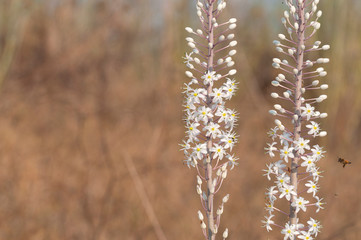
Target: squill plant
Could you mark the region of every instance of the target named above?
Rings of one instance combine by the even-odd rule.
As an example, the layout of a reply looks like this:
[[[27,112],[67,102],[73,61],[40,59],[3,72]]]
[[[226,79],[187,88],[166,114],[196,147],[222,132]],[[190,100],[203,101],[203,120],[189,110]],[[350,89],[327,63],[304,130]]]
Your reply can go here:
[[[321,226],[318,220],[306,213],[313,211],[318,212],[324,204],[318,195],[319,187],[318,182],[321,172],[316,164],[323,156],[325,152],[316,142],[316,137],[323,137],[327,135],[326,131],[321,131],[320,124],[315,120],[327,117],[327,113],[321,113],[315,109],[315,105],[325,100],[328,95],[321,95],[317,97],[311,97],[315,94],[310,90],[324,90],[328,88],[327,84],[320,84],[320,79],[327,75],[323,68],[314,66],[330,62],[328,58],[319,58],[311,61],[312,53],[318,51],[327,50],[331,47],[327,45],[322,46],[320,41],[310,42],[321,25],[318,21],[322,14],[318,7],[319,0],[287,0],[285,4],[289,7],[289,11],[285,11],[282,22],[287,31],[287,35],[279,34],[279,40],[274,41],[277,51],[283,55],[286,59],[273,58],[273,67],[282,71],[271,84],[279,88],[283,93],[271,93],[272,97],[280,100],[280,104],[274,104],[274,110],[270,110],[270,114],[280,117],[274,121],[276,125],[268,134],[272,141],[266,149],[268,154],[281,160],[271,163],[267,166],[265,176],[275,184],[266,190],[266,206],[267,216],[263,222],[267,231],[279,228],[285,240],[298,238],[311,240],[315,238],[320,230]],[[284,215],[273,219],[276,213]]]
[[[186,160],[186,164],[190,167],[194,167],[197,171],[197,185],[196,190],[200,198],[204,211],[198,211],[198,216],[205,239],[215,239],[219,227],[224,205],[229,200],[229,195],[224,196],[218,203],[215,196],[219,191],[222,184],[227,175],[227,168],[233,169],[237,159],[231,152],[236,140],[236,136],[232,131],[236,121],[236,112],[225,107],[225,101],[231,99],[236,89],[236,81],[230,77],[236,74],[236,70],[231,68],[235,65],[232,56],[236,54],[236,50],[230,49],[237,44],[231,31],[236,27],[236,19],[232,18],[228,21],[219,23],[219,17],[226,4],[226,0],[198,0],[196,5],[197,13],[201,25],[200,29],[195,30],[186,26],[186,30],[191,36],[186,38],[188,46],[193,50],[185,56],[185,64],[189,69],[185,75],[191,79],[185,84],[184,91],[186,98],[184,106],[185,110],[186,139],[182,145]],[[228,238],[228,231],[226,228],[223,233],[223,239]]]

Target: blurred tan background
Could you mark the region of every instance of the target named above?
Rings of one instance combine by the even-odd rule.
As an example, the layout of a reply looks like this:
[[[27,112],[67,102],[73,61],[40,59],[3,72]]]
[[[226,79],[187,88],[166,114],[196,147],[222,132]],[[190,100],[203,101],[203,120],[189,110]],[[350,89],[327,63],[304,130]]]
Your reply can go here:
[[[166,239],[176,240],[202,239],[196,212],[201,206],[195,190],[195,171],[182,164],[183,157],[178,145],[184,136],[181,87],[186,80],[182,58],[186,51],[184,26],[198,27],[195,17],[194,1],[118,0],[0,0],[0,240],[143,240],[161,239],[162,231]],[[264,240],[279,239],[279,232],[267,234],[260,226],[264,213],[264,191],[268,184],[261,171],[269,160],[263,150],[267,141],[266,132],[273,124],[273,118],[267,113],[275,101],[268,96],[272,89],[270,83],[277,73],[271,66],[272,58],[278,56],[271,42],[281,29],[279,20],[284,9],[281,0],[229,0],[230,7],[223,16],[239,18],[236,34],[238,42],[236,60],[240,90],[230,104],[240,113],[238,132],[240,139],[235,151],[240,158],[240,164],[229,173],[219,196],[230,193],[231,197],[222,219],[221,231],[227,226],[230,230],[230,239]],[[328,112],[329,117],[322,122],[322,127],[330,133],[321,143],[327,151],[327,156],[320,164],[324,173],[321,183],[321,194],[327,203],[326,208],[316,218],[321,220],[324,227],[319,240],[361,240],[361,234],[361,148],[361,3],[353,0],[325,0],[320,4],[323,11],[322,26],[317,37],[324,43],[331,45],[331,50],[322,54],[332,60],[326,67],[329,73],[325,80],[329,84],[328,99],[319,109]],[[337,155],[353,162],[344,169],[337,161]]]

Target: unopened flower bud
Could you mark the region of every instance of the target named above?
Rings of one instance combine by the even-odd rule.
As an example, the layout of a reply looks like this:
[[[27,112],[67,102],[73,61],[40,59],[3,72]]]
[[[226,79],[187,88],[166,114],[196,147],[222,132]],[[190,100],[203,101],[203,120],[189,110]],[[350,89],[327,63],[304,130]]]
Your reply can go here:
[[[227,167],[227,164],[223,164],[221,168],[222,171],[225,171]]]
[[[279,64],[281,63],[281,60],[277,58],[273,58],[273,62]]]
[[[198,217],[200,221],[203,221],[204,219],[203,215],[200,210],[199,212],[198,210]]]
[[[279,96],[277,93],[273,92],[272,94],[271,92],[271,97],[274,98],[278,98]]]
[[[328,74],[326,73],[328,72],[324,71],[320,73],[319,76],[322,77],[326,76]]]
[[[189,33],[193,33],[193,29],[189,27],[186,27],[185,30]]]
[[[289,17],[289,12],[288,11],[284,11],[284,16],[287,20]]]
[[[187,77],[192,78],[193,76],[192,72],[188,71],[185,72],[185,73]]]
[[[283,52],[283,49],[280,47],[276,47],[276,51],[279,52]]]
[[[232,50],[227,54],[231,56],[232,56],[236,54],[236,50]]]
[[[280,66],[278,63],[273,63],[272,66],[277,69],[281,67]]]
[[[233,34],[229,34],[227,37],[228,41],[229,40],[233,39],[235,35]]]
[[[197,194],[201,195],[202,193],[202,191],[200,185],[197,185]]]
[[[221,215],[222,214],[224,209],[222,204],[220,207],[219,205],[219,208],[217,210],[217,215]]]
[[[279,82],[274,80],[274,81],[271,82],[272,85],[276,87],[280,85]]]
[[[222,177],[224,180],[227,176],[227,170],[222,173]]]
[[[322,11],[320,9],[317,13],[317,16],[318,18],[322,16]]]
[[[323,84],[319,87],[323,90],[329,89],[328,88],[328,84]]]
[[[236,28],[236,24],[234,23],[229,25],[229,29],[232,30]]]
[[[223,197],[222,202],[225,203],[229,200],[229,194],[227,194],[227,195]]]
[[[237,41],[234,41],[230,42],[229,46],[233,47],[237,45]]]
[[[192,48],[195,48],[196,47],[194,43],[192,42],[188,42],[188,46]]]
[[[295,6],[292,5],[290,8],[290,11],[293,15],[296,11],[296,10]]]
[[[330,49],[330,45],[326,45],[322,46],[323,51],[324,50],[326,50]]]
[[[319,84],[319,80],[314,80],[312,83],[313,86],[317,86]]]
[[[278,104],[275,104],[274,107],[277,111],[278,110],[282,109],[282,106]]]
[[[274,40],[273,43],[274,45],[279,46],[281,44],[280,41],[276,40]]]
[[[223,235],[222,235],[225,240],[228,236],[228,229],[227,227],[223,233]]]
[[[281,74],[279,74],[278,77],[280,82],[284,81],[285,79],[285,75]]]
[[[289,98],[290,96],[289,92],[285,91],[287,92],[283,92],[283,94],[285,98]]]
[[[237,19],[235,18],[231,18],[229,21],[229,23],[233,23],[237,22]]]
[[[321,113],[320,116],[320,118],[325,118],[329,115],[326,113]]]
[[[325,131],[321,131],[319,135],[321,137],[325,137],[327,134],[327,132]]]
[[[285,40],[286,38],[287,37],[283,34],[279,34],[278,36],[281,40]]]
[[[199,176],[198,174],[197,177],[197,181],[198,185],[201,185],[202,183],[202,181],[200,177]]]
[[[231,75],[231,76],[236,74],[237,72],[237,70],[233,69],[231,70],[230,70],[228,74]]]

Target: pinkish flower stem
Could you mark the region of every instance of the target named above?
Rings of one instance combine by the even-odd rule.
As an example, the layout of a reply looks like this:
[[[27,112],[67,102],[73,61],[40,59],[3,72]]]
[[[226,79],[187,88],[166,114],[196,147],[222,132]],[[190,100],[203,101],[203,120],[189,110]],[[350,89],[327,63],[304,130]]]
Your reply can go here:
[[[213,181],[212,155],[211,151],[213,143],[212,144],[212,140],[209,136],[207,139],[207,152],[208,154],[206,162],[206,166],[205,171],[206,171],[207,191],[207,206],[208,228],[208,240],[214,240],[215,238],[214,205],[214,193],[215,187]],[[207,67],[209,73],[213,71],[214,47],[213,49],[214,39],[214,30],[212,21],[213,17],[213,12],[214,2],[212,1],[209,5],[207,10],[208,22],[207,30],[208,34],[208,44],[213,47],[208,47],[208,58]],[[212,103],[212,99],[210,95],[213,91],[211,83],[207,87],[207,105],[210,107]],[[212,122],[212,119],[208,120]]]
[[[304,62],[304,56],[305,34],[305,22],[304,3],[298,3],[297,12],[298,12],[299,20],[298,19],[299,28],[297,32],[297,54],[296,52],[297,68],[298,72],[295,76],[296,83],[295,100],[295,113],[298,117],[298,119],[294,121],[294,141],[298,141],[300,137],[302,127],[301,120],[302,120],[301,113],[301,106],[302,102],[301,97],[302,97],[303,75],[302,69]],[[291,183],[294,187],[294,191],[297,192],[298,184],[298,163],[300,159],[300,155],[298,151],[294,151],[294,157],[291,162]],[[290,220],[290,224],[297,224],[297,218],[296,207],[293,207],[292,204],[296,200],[297,195],[293,195],[290,202],[290,214],[289,216]]]

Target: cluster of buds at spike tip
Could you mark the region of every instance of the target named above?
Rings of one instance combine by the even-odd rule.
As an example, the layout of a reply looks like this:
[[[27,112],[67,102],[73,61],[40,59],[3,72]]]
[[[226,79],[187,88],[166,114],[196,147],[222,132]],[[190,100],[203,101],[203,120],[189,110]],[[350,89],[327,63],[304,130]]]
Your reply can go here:
[[[321,227],[319,222],[307,214],[311,211],[318,212],[323,206],[322,198],[318,197],[319,187],[318,182],[321,172],[317,166],[317,162],[323,157],[325,152],[317,143],[317,137],[323,137],[327,135],[327,131],[322,131],[317,119],[328,117],[326,113],[321,113],[315,109],[315,105],[325,100],[327,95],[322,94],[317,97],[305,97],[313,90],[326,90],[329,85],[319,83],[327,74],[323,67],[319,67],[320,64],[329,63],[329,58],[306,59],[312,52],[330,49],[330,45],[321,45],[320,41],[313,42],[313,37],[321,25],[318,21],[322,14],[318,7],[319,0],[287,0],[286,4],[290,9],[284,12],[282,20],[288,34],[278,34],[279,40],[274,41],[277,51],[286,59],[273,58],[273,67],[282,71],[271,84],[282,91],[270,93],[272,97],[280,100],[269,113],[277,117],[274,128],[268,133],[271,141],[265,149],[271,158],[275,157],[281,160],[268,164],[264,175],[275,184],[266,190],[266,218],[262,221],[268,232],[278,227],[285,240],[302,239],[315,239]],[[276,213],[286,215],[287,221],[280,223],[275,223],[274,217]],[[287,200],[289,204],[281,205],[286,201],[277,201],[283,198]]]
[[[226,6],[226,0],[205,0],[196,2],[197,14],[199,18],[201,27],[195,30],[189,27],[184,28],[191,35],[185,39],[192,51],[183,58],[188,69],[185,73],[190,80],[185,84],[184,91],[186,98],[184,105],[185,111],[186,138],[182,145],[187,166],[197,168],[197,192],[200,197],[207,221],[201,217],[201,228],[206,239],[215,239],[219,226],[224,203],[228,201],[228,195],[224,197],[217,210],[215,206],[216,202],[215,195],[219,190],[224,180],[227,176],[227,171],[237,165],[237,159],[231,152],[235,143],[237,142],[236,135],[233,131],[237,118],[237,114],[234,110],[226,108],[225,102],[233,97],[237,88],[237,82],[231,78],[237,72],[233,67],[235,63],[232,58],[236,53],[234,47],[238,44],[232,31],[236,26],[236,19],[232,18],[223,22],[219,18],[222,11]],[[228,235],[228,229],[222,234],[225,240]]]

